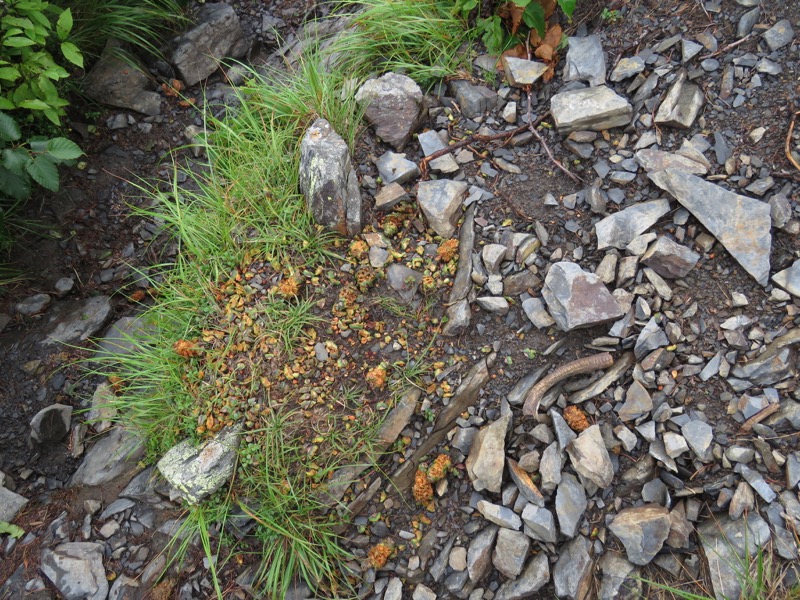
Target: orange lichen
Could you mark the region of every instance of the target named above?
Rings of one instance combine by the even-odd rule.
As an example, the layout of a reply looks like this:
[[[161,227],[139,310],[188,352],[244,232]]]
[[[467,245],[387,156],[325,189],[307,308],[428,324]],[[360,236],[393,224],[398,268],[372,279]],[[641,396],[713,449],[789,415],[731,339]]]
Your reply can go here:
[[[370,548],[367,554],[370,564],[376,569],[382,569],[386,564],[393,551],[392,545],[382,542]]]
[[[443,262],[450,262],[457,254],[459,245],[459,241],[456,239],[448,239],[440,245],[437,251],[437,258]]]
[[[445,477],[448,470],[453,465],[449,455],[440,453],[431,465],[427,472],[427,478],[431,483],[435,483]]]
[[[200,350],[197,345],[197,341],[185,340],[182,339],[175,342],[173,346],[173,349],[176,354],[185,358],[192,358],[200,355]]]
[[[355,240],[350,244],[349,251],[352,257],[359,261],[365,258],[369,251],[369,245],[362,240]]]
[[[300,282],[294,277],[287,277],[279,282],[276,290],[278,294],[285,298],[292,298],[297,296],[300,291]]]
[[[355,274],[355,278],[359,288],[362,292],[366,292],[376,281],[376,275],[375,270],[368,266],[365,266],[358,269]]]
[[[564,418],[568,425],[575,431],[579,433],[591,426],[584,411],[576,405],[571,405],[566,407],[563,413]]]
[[[383,365],[379,365],[373,368],[368,371],[365,378],[368,385],[373,389],[381,389],[386,385],[387,375],[386,369]]]
[[[418,469],[415,476],[415,482],[412,489],[414,499],[421,505],[427,505],[433,499],[433,487],[426,473]]]

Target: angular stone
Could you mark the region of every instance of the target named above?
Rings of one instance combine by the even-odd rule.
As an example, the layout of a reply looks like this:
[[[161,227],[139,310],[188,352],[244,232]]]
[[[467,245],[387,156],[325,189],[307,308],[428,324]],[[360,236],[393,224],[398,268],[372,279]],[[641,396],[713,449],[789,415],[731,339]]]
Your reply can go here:
[[[427,157],[436,152],[444,149],[445,145],[437,132],[432,130],[428,130],[418,135],[418,140],[425,156]],[[429,162],[430,169],[436,172],[449,173],[453,173],[459,171],[459,165],[451,154],[446,154]]]
[[[568,37],[568,48],[563,75],[564,82],[577,81],[587,81],[591,87],[602,85],[606,82],[606,61],[600,37],[596,35],[581,37]]]
[[[410,304],[413,300],[423,276],[422,274],[409,268],[404,265],[392,262],[386,270],[388,286],[398,293],[402,301],[406,304]]]
[[[674,432],[665,432],[663,437],[666,454],[672,458],[676,458],[688,450],[689,447],[684,437]]]
[[[791,22],[787,19],[782,19],[761,35],[766,42],[771,51],[775,51],[791,43],[794,37],[794,32],[791,26]]]
[[[451,80],[449,84],[454,97],[464,116],[471,119],[481,116],[485,113],[497,107],[498,96],[494,91],[484,86],[474,85],[464,80]]]
[[[662,236],[652,245],[642,257],[641,261],[663,277],[672,278],[681,278],[687,275],[700,259],[700,255],[666,237]]]
[[[645,62],[640,56],[634,56],[632,57],[622,58],[617,63],[610,76],[610,80],[613,82],[618,82],[641,73],[645,68]]]
[[[519,466],[517,462],[508,457],[507,462],[511,477],[521,494],[530,502],[538,506],[544,506],[544,498],[543,496],[528,474]]]
[[[686,423],[681,427],[681,431],[689,446],[702,462],[710,462],[713,458],[712,454],[713,430],[711,426],[699,420],[693,420]]]
[[[561,481],[563,461],[562,453],[557,442],[552,442],[544,451],[541,456],[539,471],[541,478],[540,484],[542,489],[546,492],[550,492],[556,489]]]
[[[685,171],[693,174],[704,175],[708,172],[708,168],[703,164],[680,154],[673,153],[651,148],[645,148],[635,152],[635,160],[644,169],[648,172],[660,171],[668,168]]]
[[[44,574],[61,593],[66,600],[106,600],[109,588],[103,564],[103,544],[91,542],[65,542],[52,549],[47,548],[42,551],[41,560],[41,569]]]
[[[491,492],[497,493],[501,492],[503,470],[505,463],[505,440],[510,422],[511,416],[507,415],[482,428],[476,435],[469,455],[466,462],[466,469],[475,490],[480,491],[485,489]]]
[[[522,519],[525,526],[525,534],[537,540],[550,543],[556,543],[558,534],[553,515],[550,511],[545,508],[532,504],[527,504],[523,510],[522,515]]]
[[[509,508],[482,500],[477,503],[477,507],[480,513],[489,521],[498,525],[503,528],[515,530],[521,529],[522,523],[520,517]]]
[[[771,226],[770,207],[766,203],[733,193],[693,175],[672,169],[650,174],[650,178],[660,187],[671,194],[686,208],[715,236],[746,271],[750,274],[762,285],[767,285],[770,266],[771,236],[770,231]]]
[[[460,335],[466,331],[469,326],[471,319],[471,312],[469,302],[465,299],[461,299],[447,308],[446,315],[448,320],[442,331],[442,335],[447,336],[455,336]]]
[[[757,7],[747,12],[741,16],[737,25],[737,32],[736,34],[738,38],[742,38],[750,34],[753,28],[760,18],[760,7]]]
[[[765,502],[770,503],[776,499],[777,494],[769,485],[759,473],[742,463],[738,463],[735,468],[735,471],[740,473],[745,480],[762,498]]]
[[[550,315],[545,308],[544,303],[541,298],[529,298],[522,302],[522,307],[526,315],[533,324],[539,329],[547,328],[555,324],[555,320]]]
[[[501,528],[498,533],[494,551],[492,557],[492,561],[496,569],[509,578],[515,578],[520,574],[525,563],[530,546],[531,539],[522,532],[504,528]]]
[[[598,240],[597,246],[599,251],[612,246],[623,250],[638,236],[648,229],[670,210],[669,202],[666,198],[639,203],[607,216],[594,225]]]
[[[49,330],[46,337],[42,342],[43,346],[56,345],[66,345],[79,343],[84,341],[102,329],[112,316],[112,309],[110,298],[106,296],[97,296],[83,300],[79,300],[64,305],[69,309],[64,315],[55,310],[49,318],[47,326]]]
[[[626,397],[625,402],[618,412],[620,420],[624,422],[635,420],[650,413],[653,407],[652,400],[648,391],[639,381],[634,380],[626,392]]]
[[[403,184],[417,177],[420,173],[419,169],[415,163],[407,159],[405,153],[395,153],[391,151],[387,151],[375,163],[381,178],[384,184],[392,184],[390,183]]]
[[[32,441],[41,444],[50,444],[59,442],[67,435],[70,429],[71,418],[73,407],[56,403],[39,411],[32,419],[30,423],[31,430],[30,437]]]
[[[601,324],[619,319],[624,314],[617,303],[597,276],[583,270],[575,263],[559,262],[550,266],[542,291],[550,313],[557,324],[564,331]]]
[[[625,547],[628,559],[634,564],[642,566],[647,565],[661,549],[669,533],[671,525],[669,512],[666,508],[656,505],[645,505],[639,507],[624,509],[615,517],[609,528],[620,540]]]
[[[599,425],[595,424],[583,431],[577,438],[567,445],[566,450],[571,460],[574,469],[583,477],[591,481],[601,489],[608,487],[613,479],[614,473],[612,463],[601,434]]]
[[[550,578],[549,562],[546,554],[542,552],[531,558],[521,575],[513,581],[507,581],[500,588],[495,596],[495,600],[522,600],[526,598],[531,598],[538,591],[548,583]]]
[[[412,600],[437,600],[437,595],[429,588],[423,584],[419,583],[416,587],[412,595]]]
[[[44,311],[50,304],[52,300],[51,296],[47,294],[41,293],[30,296],[15,304],[15,311],[20,314],[26,316],[31,316],[36,315]]]
[[[461,215],[461,209],[463,197],[468,188],[468,184],[464,182],[442,179],[440,180],[420,182],[417,193],[417,200],[431,227],[435,230],[437,234],[446,239],[451,237],[455,231],[455,227]]]
[[[611,551],[605,553],[600,560],[599,564],[602,574],[602,579],[598,595],[598,600],[624,600],[638,598],[642,598],[643,582],[639,577],[639,570],[619,553]]]
[[[411,78],[404,75],[395,73],[388,73],[379,78],[369,80],[361,86],[354,97],[360,105],[366,103],[365,116],[375,129],[376,136],[399,152],[403,149],[419,126],[423,117],[423,92]]]
[[[151,116],[160,115],[162,95],[153,90],[155,87],[152,76],[148,73],[146,68],[138,64],[131,65],[119,56],[120,43],[109,41],[98,60],[84,79],[81,86],[82,91],[91,98],[104,104],[135,111]],[[132,57],[130,52],[125,59]]]
[[[387,211],[391,209],[402,202],[408,201],[409,197],[405,190],[400,184],[393,182],[383,187],[375,196],[375,209],[381,211]]]
[[[509,56],[502,56],[501,60],[506,77],[510,86],[521,87],[527,85],[532,85],[542,77],[549,67],[546,64],[534,61],[527,60]]]
[[[537,287],[541,284],[541,280],[528,269],[523,270],[506,277],[503,280],[503,288],[505,296],[516,296]]]
[[[582,600],[589,597],[589,591],[592,581],[592,559],[590,554],[592,543],[586,537],[578,536],[563,547],[553,570],[553,580],[556,598],[565,598],[569,600]]]
[[[174,40],[171,61],[187,86],[191,86],[205,79],[219,68],[221,60],[227,57],[238,58],[243,57],[249,48],[237,14],[229,4],[221,3],[203,5],[198,13],[195,26]]]
[[[22,508],[28,503],[28,499],[7,489],[0,484],[0,522],[11,523]]]
[[[84,457],[83,461],[70,480],[68,487],[83,486],[98,486],[108,482],[123,474],[137,469],[137,464],[144,453],[144,446],[141,440],[137,435],[118,426],[114,428],[94,445]]]
[[[301,156],[299,168],[299,184],[309,210],[317,223],[330,230],[345,236],[354,236],[362,230],[362,202],[357,175],[353,167],[348,147],[346,143],[325,119],[317,119],[306,132],[301,143]]]
[[[213,493],[225,484],[233,474],[240,437],[240,427],[232,427],[224,429],[197,448],[190,440],[186,440],[171,448],[157,463],[158,469],[167,481],[180,492],[189,503],[194,504]]]
[[[665,98],[659,107],[654,120],[656,124],[683,129],[687,129],[691,127],[703,106],[704,96],[702,89],[695,84],[687,81],[687,74],[682,70],[673,83]]]
[[[492,550],[499,528],[497,525],[491,525],[481,530],[473,539],[469,545],[467,557],[467,569],[471,581],[476,584],[480,583],[488,574],[491,569],[491,564]]]
[[[681,42],[682,62],[685,63],[693,58],[702,51],[703,47],[702,45],[692,41],[684,38]]]
[[[621,127],[630,123],[632,115],[632,105],[605,85],[591,88],[562,92],[553,96],[551,100],[551,112],[558,130],[561,134],[585,129],[600,131],[615,127]]]
[[[779,272],[772,276],[773,283],[775,283],[788,292],[796,297],[800,297],[800,260],[796,260],[790,267]]]
[[[574,537],[576,533],[584,512],[587,506],[587,502],[585,490],[574,476],[568,473],[562,473],[561,480],[557,490],[556,497],[555,506],[560,528],[562,534],[570,538]]]
[[[476,298],[476,303],[485,311],[502,316],[507,314],[509,310],[509,303],[504,297],[486,296],[488,297],[480,297]]]

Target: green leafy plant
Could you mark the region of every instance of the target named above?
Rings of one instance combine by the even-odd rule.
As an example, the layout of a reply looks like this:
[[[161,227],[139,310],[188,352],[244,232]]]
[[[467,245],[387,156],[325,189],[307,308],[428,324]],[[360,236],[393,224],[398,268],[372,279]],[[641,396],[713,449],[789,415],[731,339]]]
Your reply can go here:
[[[75,143],[63,137],[58,137],[47,140],[32,140],[23,144],[5,146],[20,141],[21,133],[14,119],[7,114],[0,112],[0,147],[2,147],[2,159],[0,163],[0,187],[2,194],[18,201],[26,200],[31,194],[31,180],[51,191],[59,191],[59,177],[57,165],[76,159],[84,153]]]
[[[7,534],[13,538],[17,539],[21,538],[24,534],[24,530],[20,527],[9,523],[4,521],[0,521],[0,535]]]
[[[35,114],[42,114],[54,124],[58,126],[69,102],[59,95],[57,83],[69,76],[68,72],[51,53],[57,46],[62,58],[75,67],[83,67],[83,57],[78,47],[67,39],[72,30],[73,21],[71,9],[62,9],[42,0],[6,2],[0,22],[0,110],[25,109]]]
[[[603,21],[611,24],[615,23],[621,19],[621,15],[619,10],[610,9],[606,7],[602,10],[601,17]]]

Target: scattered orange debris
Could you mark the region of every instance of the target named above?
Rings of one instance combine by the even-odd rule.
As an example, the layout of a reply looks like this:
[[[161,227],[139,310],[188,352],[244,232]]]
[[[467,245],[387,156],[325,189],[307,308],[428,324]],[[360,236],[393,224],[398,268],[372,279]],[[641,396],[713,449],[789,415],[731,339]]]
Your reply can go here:
[[[415,476],[415,482],[412,489],[413,497],[419,504],[424,505],[430,503],[433,497],[433,487],[426,473],[418,469]]]
[[[392,546],[386,543],[381,542],[370,548],[367,554],[370,564],[376,569],[382,569],[386,564],[393,551]]]
[[[448,469],[452,468],[452,462],[449,455],[445,454],[439,454],[428,470],[427,475],[428,480],[432,483],[435,483],[445,477]]]
[[[571,405],[566,407],[563,413],[564,418],[568,425],[575,431],[579,433],[590,427],[589,421],[584,411],[576,405]]]
[[[185,358],[192,358],[201,355],[196,341],[185,340],[181,339],[174,343],[173,348],[176,354]]]

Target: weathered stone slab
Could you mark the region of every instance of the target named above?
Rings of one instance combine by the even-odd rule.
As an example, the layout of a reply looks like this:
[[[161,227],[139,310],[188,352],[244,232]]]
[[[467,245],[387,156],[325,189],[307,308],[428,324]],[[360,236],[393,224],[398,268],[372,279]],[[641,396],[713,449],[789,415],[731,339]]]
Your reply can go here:
[[[665,98],[659,107],[654,120],[656,124],[683,129],[687,129],[691,127],[703,106],[704,96],[702,89],[695,84],[687,81],[686,71],[682,70],[672,85]]]
[[[568,91],[554,95],[551,99],[551,111],[557,128],[560,133],[567,133],[574,131],[587,129],[598,131],[611,128],[624,126],[630,123],[632,115],[632,107],[629,102],[604,85],[585,89]]]
[[[560,262],[552,265],[546,277],[542,292],[551,315],[561,329],[565,331],[605,323],[619,319],[624,314],[614,298],[596,275],[582,270],[576,263]]]
[[[625,249],[631,241],[648,229],[670,210],[668,199],[659,199],[650,201],[639,203],[607,216],[596,224],[595,228],[598,239],[598,249],[600,250],[610,247]]]
[[[446,239],[452,237],[457,223],[461,215],[461,209],[463,197],[469,187],[466,182],[442,179],[431,181],[423,181],[418,185],[417,200],[430,225],[438,235]]]
[[[403,149],[419,126],[423,116],[422,104],[423,94],[417,83],[405,75],[394,73],[388,73],[379,78],[368,80],[357,91],[355,98],[359,104],[367,103],[364,116],[374,127],[376,136],[399,151]]]

